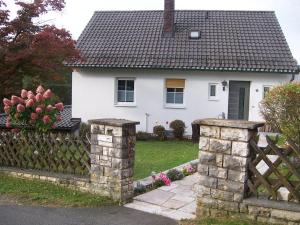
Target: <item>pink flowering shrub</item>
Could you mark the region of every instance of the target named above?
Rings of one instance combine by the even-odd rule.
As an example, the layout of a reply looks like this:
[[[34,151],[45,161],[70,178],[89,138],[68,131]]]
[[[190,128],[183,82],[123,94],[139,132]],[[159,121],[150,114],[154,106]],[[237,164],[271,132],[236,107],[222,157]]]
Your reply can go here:
[[[14,125],[28,125],[41,132],[45,132],[52,128],[55,128],[55,123],[61,121],[60,111],[63,111],[64,107],[63,103],[57,101],[57,97],[54,95],[50,89],[46,90],[41,86],[39,86],[36,91],[36,96],[32,91],[28,91],[24,89],[21,92],[20,97],[13,95],[10,99],[4,98],[3,100],[5,113],[8,115],[6,123],[6,127],[10,128]]]
[[[182,173],[186,176],[188,176],[196,172],[195,168],[191,165],[188,165],[184,167],[182,172],[184,172]]]
[[[167,176],[166,174],[162,173],[160,173],[159,176],[152,175],[153,181],[154,181],[153,183],[154,187],[159,188],[157,187],[165,186],[163,185],[169,186],[171,185],[171,181]]]

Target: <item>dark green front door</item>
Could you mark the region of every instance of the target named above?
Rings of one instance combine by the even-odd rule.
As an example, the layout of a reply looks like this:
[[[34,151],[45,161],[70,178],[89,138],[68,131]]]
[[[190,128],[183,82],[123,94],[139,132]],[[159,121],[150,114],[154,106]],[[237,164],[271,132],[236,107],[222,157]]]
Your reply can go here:
[[[239,120],[248,120],[249,118],[249,104],[250,86],[250,82],[246,81],[230,81],[229,84],[229,92],[228,113],[228,119]]]

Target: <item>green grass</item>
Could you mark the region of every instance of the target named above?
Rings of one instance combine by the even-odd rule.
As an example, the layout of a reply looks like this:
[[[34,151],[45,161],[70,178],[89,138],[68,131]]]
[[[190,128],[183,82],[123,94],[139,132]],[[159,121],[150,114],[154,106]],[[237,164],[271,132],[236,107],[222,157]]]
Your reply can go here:
[[[31,204],[36,204],[57,206],[66,207],[96,207],[113,204],[112,200],[108,198],[93,194],[76,191],[63,187],[52,184],[51,183],[37,180],[27,180],[13,177],[0,173],[0,195],[4,195],[15,199],[19,202]]]
[[[175,167],[195,159],[198,157],[198,144],[194,144],[189,141],[180,141],[172,140],[164,141],[152,140],[147,141],[137,141],[136,148],[136,153],[134,173],[134,179],[136,180],[144,178],[150,176],[152,171],[159,172]]]
[[[239,219],[223,218],[207,218],[205,219],[197,220],[193,221],[193,220],[188,221],[184,221],[179,225],[268,225],[265,223],[259,223],[252,221]]]

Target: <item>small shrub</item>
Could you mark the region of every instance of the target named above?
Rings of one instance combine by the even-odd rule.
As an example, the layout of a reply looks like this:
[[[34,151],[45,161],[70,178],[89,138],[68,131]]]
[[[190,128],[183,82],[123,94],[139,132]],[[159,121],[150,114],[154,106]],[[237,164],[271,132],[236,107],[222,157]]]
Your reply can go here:
[[[196,172],[196,170],[192,165],[188,165],[184,167],[182,173],[185,175],[183,176],[187,176],[191,175]]]
[[[82,138],[86,138],[86,137],[90,138],[90,134],[91,126],[89,124],[85,123],[81,123],[80,125],[79,132],[79,136]]]
[[[171,169],[173,170],[169,170],[167,174],[167,177],[172,181],[180,180],[184,178],[184,174],[180,171],[176,169]]]
[[[153,188],[155,189],[163,186],[166,184],[162,181],[164,180],[158,179],[156,179],[153,183]]]
[[[283,137],[294,142],[300,146],[300,82],[294,82],[281,85],[275,87],[268,93],[264,99],[261,104],[261,112],[268,125],[271,126],[272,129],[277,130],[282,133]]]
[[[153,133],[158,136],[159,139],[161,140],[165,140],[166,138],[166,131],[164,127],[160,125],[156,125],[158,126],[153,127]]]
[[[147,191],[146,187],[139,182],[138,181],[137,186],[134,190],[135,195],[137,195],[145,193]]]
[[[146,132],[138,131],[140,132],[137,132],[136,136],[137,140],[142,141],[147,141],[151,139],[151,134],[150,134]]]
[[[179,139],[183,139],[183,137],[185,130],[186,127],[184,122],[180,120],[175,120],[170,123],[170,128],[173,129],[173,133],[175,138]]]

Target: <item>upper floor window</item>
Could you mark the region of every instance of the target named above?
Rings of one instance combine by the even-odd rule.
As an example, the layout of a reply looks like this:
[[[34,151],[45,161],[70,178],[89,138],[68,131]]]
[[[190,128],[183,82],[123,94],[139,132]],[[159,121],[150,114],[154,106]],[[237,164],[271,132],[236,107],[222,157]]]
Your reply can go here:
[[[167,79],[166,82],[166,104],[169,105],[183,105],[184,103],[184,98],[185,80],[183,79]]]
[[[134,79],[118,79],[117,82],[117,102],[120,103],[133,103],[134,101],[134,97],[135,83]]]

